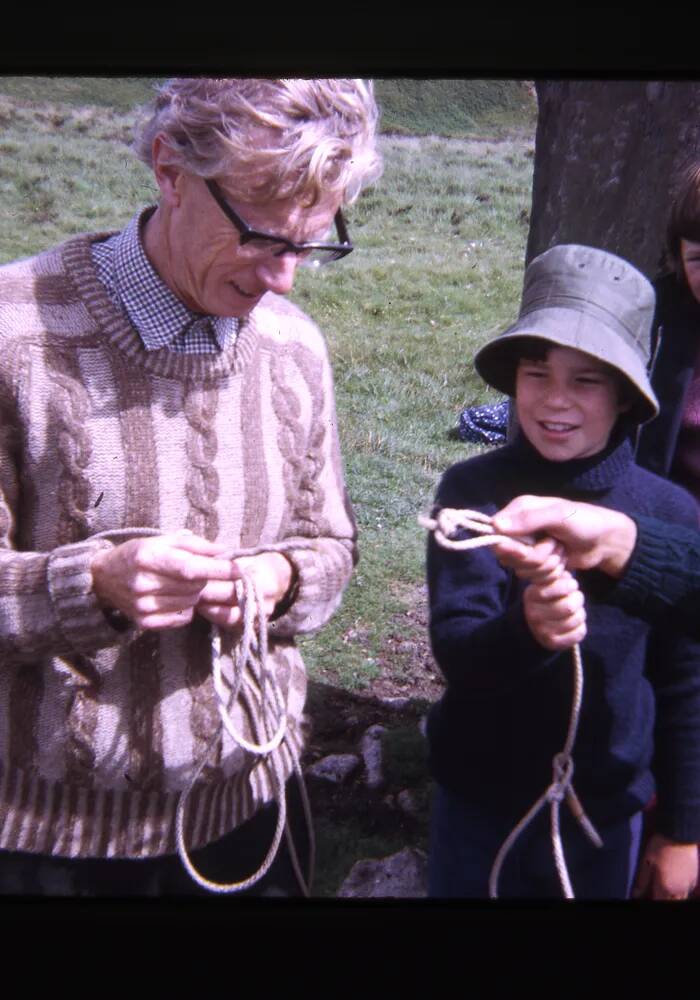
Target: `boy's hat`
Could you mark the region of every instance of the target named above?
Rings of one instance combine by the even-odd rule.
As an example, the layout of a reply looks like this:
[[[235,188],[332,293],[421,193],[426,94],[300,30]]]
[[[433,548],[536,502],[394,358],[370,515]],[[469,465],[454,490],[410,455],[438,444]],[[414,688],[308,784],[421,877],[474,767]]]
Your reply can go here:
[[[479,350],[474,359],[475,367],[484,380],[503,393],[513,396],[515,391],[514,339],[525,337],[540,338],[557,345],[582,351],[613,367],[626,377],[636,391],[631,416],[636,422],[643,423],[659,413],[659,405],[649,381],[646,368],[649,357],[651,328],[655,306],[655,293],[648,279],[627,261],[611,253],[595,248],[571,244],[554,246],[533,260],[526,269],[519,317],[515,323]]]

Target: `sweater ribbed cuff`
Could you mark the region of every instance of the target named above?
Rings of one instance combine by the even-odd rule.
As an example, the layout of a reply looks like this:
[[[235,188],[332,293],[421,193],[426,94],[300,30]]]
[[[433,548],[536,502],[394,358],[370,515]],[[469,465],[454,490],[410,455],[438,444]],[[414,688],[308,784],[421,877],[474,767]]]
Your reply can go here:
[[[668,573],[669,563],[668,541],[655,530],[656,522],[640,515],[633,515],[638,528],[637,540],[624,574],[611,590],[608,598],[619,606],[638,614],[657,608],[659,604],[672,605],[678,588],[672,574]]]
[[[58,626],[65,640],[78,652],[89,654],[98,649],[115,644],[120,638],[105,616],[103,608],[94,592],[91,565],[97,552],[113,548],[112,543],[104,539],[89,539],[85,541],[60,547],[49,555],[47,570],[48,587]]]
[[[660,833],[672,840],[683,844],[700,843],[700,802],[683,805],[675,805],[666,809],[661,801],[658,804],[655,825]]]
[[[312,632],[324,625],[338,607],[352,571],[352,558],[346,548],[338,541],[327,540],[319,540],[319,549],[294,548],[284,552],[296,571],[296,591],[284,613],[270,623],[270,632],[281,637],[290,637],[298,633]]]

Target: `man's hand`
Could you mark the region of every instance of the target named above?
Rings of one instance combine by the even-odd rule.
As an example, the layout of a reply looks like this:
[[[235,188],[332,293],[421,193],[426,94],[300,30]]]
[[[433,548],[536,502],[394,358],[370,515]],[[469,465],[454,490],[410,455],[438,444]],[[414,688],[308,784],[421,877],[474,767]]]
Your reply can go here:
[[[696,844],[677,843],[660,834],[654,834],[649,840],[640,864],[633,892],[633,898],[647,897],[656,900],[685,900],[696,886],[698,878],[698,848]]]
[[[492,522],[497,532],[510,535],[531,534],[542,531],[563,543],[567,552],[567,567],[574,569],[588,569],[597,568],[614,577],[621,575],[632,553],[636,540],[636,523],[620,512],[584,503],[548,497],[522,496],[513,500],[493,517]]]
[[[558,651],[569,648],[582,641],[586,634],[586,616],[583,596],[575,579],[567,570],[542,583],[529,583],[523,594],[523,607],[524,615],[531,632],[538,643],[548,649]]]
[[[238,558],[233,564],[236,568],[236,578],[245,572],[253,577],[263,599],[263,613],[269,618],[276,606],[288,593],[293,577],[292,563],[283,555],[274,551],[254,556]],[[210,581],[200,595],[196,609],[198,613],[213,623],[224,628],[234,628],[240,624],[241,613],[237,603],[235,584],[231,582]]]
[[[185,529],[171,534],[127,541],[111,549],[99,552],[92,561],[93,588],[99,602],[121,612],[140,628],[160,630],[180,627],[191,622],[197,603],[210,580],[229,582],[240,574],[229,559],[218,558],[226,548],[195,535]]]

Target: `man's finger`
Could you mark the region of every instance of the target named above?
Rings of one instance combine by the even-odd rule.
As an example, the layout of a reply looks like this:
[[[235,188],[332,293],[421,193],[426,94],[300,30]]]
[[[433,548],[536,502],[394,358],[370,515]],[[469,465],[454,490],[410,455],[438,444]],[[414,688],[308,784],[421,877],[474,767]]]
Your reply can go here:
[[[234,627],[240,624],[241,618],[241,614],[240,609],[236,606],[201,603],[197,605],[196,610],[198,614],[219,627],[228,628]]]
[[[210,580],[200,592],[199,601],[202,603],[224,605],[233,605],[237,604],[236,580],[224,581]]]
[[[185,581],[230,580],[238,578],[239,572],[230,560],[195,553],[188,549],[184,550],[180,547],[169,546],[167,547],[156,547],[142,554],[137,561],[140,566],[146,570]]]

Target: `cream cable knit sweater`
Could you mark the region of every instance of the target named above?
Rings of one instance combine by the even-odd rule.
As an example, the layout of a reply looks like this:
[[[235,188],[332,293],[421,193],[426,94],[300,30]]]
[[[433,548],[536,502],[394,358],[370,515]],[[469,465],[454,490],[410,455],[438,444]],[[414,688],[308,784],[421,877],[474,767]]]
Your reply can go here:
[[[108,298],[94,271],[89,246],[100,235],[78,237],[38,256],[0,269],[0,847],[54,855],[143,857],[175,852],[173,821],[177,799],[219,723],[212,690],[209,624],[199,617],[191,626],[166,632],[116,632],[106,620],[91,588],[90,562],[98,549],[112,543],[97,534],[145,527],[167,532],[183,527],[235,549],[302,537],[315,539],[314,548],[289,552],[300,582],[292,605],[270,626],[271,654],[288,697],[289,741],[299,749],[306,678],[293,636],[321,627],[338,606],[356,558],[354,518],[345,490],[337,438],[331,374],[321,333],[300,310],[276,296],[266,295],[242,326],[235,348],[216,356],[144,351],[135,329]],[[189,799],[187,844],[196,848],[228,832],[274,795],[267,769],[234,746],[227,733]],[[286,775],[292,770],[290,749],[284,742],[278,751]],[[238,725],[253,736],[245,708],[238,707]]]

